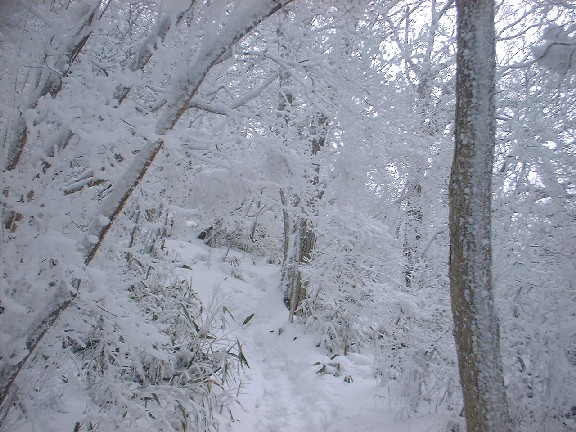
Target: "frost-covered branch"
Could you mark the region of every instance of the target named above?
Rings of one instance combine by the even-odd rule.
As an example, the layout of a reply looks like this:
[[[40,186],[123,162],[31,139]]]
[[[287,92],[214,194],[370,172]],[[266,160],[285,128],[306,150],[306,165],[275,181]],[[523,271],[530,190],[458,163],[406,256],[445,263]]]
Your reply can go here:
[[[160,136],[171,130],[179,119],[189,107],[190,103],[208,72],[213,67],[232,45],[236,43],[258,24],[293,0],[256,0],[247,5],[237,6],[230,14],[230,19],[214,39],[204,37],[201,45],[192,64],[182,66],[178,75],[174,78],[175,83],[171,93],[168,97],[166,106],[156,126],[156,131]]]
[[[168,98],[168,103],[163,114],[157,123],[156,130],[159,135],[163,135],[172,129],[178,120],[189,106],[192,98],[196,93],[203,80],[210,70],[227,50],[262,21],[293,0],[256,0],[251,6],[242,6],[241,10],[236,13],[213,41],[204,40],[201,47],[195,64],[181,76],[173,91],[172,98]],[[164,144],[163,140],[149,141],[136,157],[125,173],[123,177],[103,203],[100,214],[96,216],[89,229],[88,244],[85,248],[85,260],[86,266],[91,262],[118,214],[122,211],[124,205],[145,174],[147,170]]]
[[[52,64],[45,63],[39,73],[37,85],[24,104],[19,107],[19,113],[16,119],[12,134],[12,138],[7,144],[6,161],[5,166],[8,171],[14,170],[18,164],[25,146],[28,140],[28,130],[24,114],[27,110],[36,106],[41,97],[49,95],[55,97],[61,90],[64,78],[68,73],[70,67],[85,45],[92,31],[93,26],[98,18],[98,12],[101,1],[93,1],[89,4],[84,5],[74,12],[79,15],[69,38],[59,43],[55,41],[55,36],[51,39],[50,49],[61,53]],[[47,59],[49,53],[45,53]]]
[[[171,27],[172,23],[170,17],[165,14],[159,14],[156,25],[151,33],[147,37],[146,36],[137,50],[129,65],[129,69],[132,71],[142,71],[151,59],[153,51],[157,49],[157,40],[159,39],[163,42]],[[115,98],[118,104],[122,103],[130,91],[132,87],[128,86],[119,86],[115,94]]]
[[[162,139],[155,141],[149,141],[137,154],[123,176],[105,200],[100,209],[99,215],[95,217],[90,226],[88,232],[87,244],[84,251],[85,264],[89,265],[102,244],[105,237],[112,224],[118,215],[123,209],[126,202],[133,191],[140,182],[152,162],[163,145]]]
[[[272,74],[259,85],[250,91],[234,99],[230,105],[216,105],[206,101],[196,98],[191,101],[190,106],[199,109],[216,114],[224,115],[228,115],[236,109],[246,104],[257,97],[278,78],[278,74]]]
[[[152,52],[156,49],[157,39],[164,40],[171,26],[170,18],[166,15],[162,15],[158,17],[158,21],[154,29],[143,41],[138,49],[129,66],[130,71],[135,71],[142,70],[149,61],[152,56]]]
[[[536,61],[546,68],[557,73],[564,75],[576,69],[576,38],[569,36],[563,30],[558,30],[554,38],[549,37],[549,35],[545,35],[545,44],[541,46],[537,46],[532,48],[533,53]]]

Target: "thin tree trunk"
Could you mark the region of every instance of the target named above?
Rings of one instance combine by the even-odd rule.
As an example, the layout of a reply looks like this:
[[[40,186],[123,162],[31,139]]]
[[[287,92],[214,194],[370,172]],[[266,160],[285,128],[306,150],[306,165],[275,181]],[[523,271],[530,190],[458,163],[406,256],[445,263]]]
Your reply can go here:
[[[291,227],[290,213],[288,208],[289,202],[286,196],[286,193],[282,188],[279,193],[280,193],[281,202],[282,206],[283,222],[283,231],[284,235],[283,252],[283,262],[287,262],[286,261],[288,257],[288,252],[290,241],[290,225]]]
[[[404,272],[405,286],[408,291],[414,287],[414,282],[420,279],[421,268],[421,254],[420,252],[422,240],[422,235],[421,235],[423,215],[421,200],[422,188],[420,184],[410,181],[407,187],[406,210],[406,222],[404,225],[404,233],[403,252],[405,260]]]
[[[457,2],[458,16],[457,95],[455,127],[455,150],[450,181],[450,282],[455,341],[457,349],[461,384],[464,397],[464,410],[468,432],[505,432],[511,430],[504,385],[500,349],[499,325],[493,298],[491,232],[491,183],[495,138],[495,41],[493,0],[461,0]]]
[[[314,225],[310,217],[315,215],[317,202],[322,196],[322,191],[307,197],[281,190],[280,194],[283,207],[284,235],[284,250],[281,283],[285,303],[289,310],[289,322],[292,322],[307,294],[308,282],[301,268],[310,262],[316,241],[316,237]],[[310,155],[313,174],[307,176],[306,180],[318,190],[320,183],[320,164],[314,159],[325,143],[327,134],[328,118],[322,113],[315,113],[304,126],[301,130],[301,139],[310,143]],[[278,112],[282,127],[290,127],[290,110],[295,102],[290,85],[290,75],[288,71],[282,70],[279,77],[279,95]],[[283,23],[278,26],[277,36],[280,44],[279,49],[282,57],[291,57],[290,48],[283,43],[285,35]],[[289,17],[286,13],[284,19],[288,21]],[[282,129],[277,132],[282,136]]]
[[[287,186],[286,190],[281,189],[280,194],[282,206],[284,235],[283,258],[281,273],[281,288],[284,298],[284,302],[289,311],[289,322],[293,321],[294,315],[299,305],[302,279],[300,274],[301,250],[301,239],[300,223],[301,217],[298,212],[301,201],[301,197],[291,192],[291,188]],[[291,125],[290,117],[294,102],[294,97],[290,83],[290,73],[283,68],[279,75],[278,115],[280,124],[278,134],[281,138],[284,146],[289,147],[289,139],[286,135]],[[289,13],[285,9],[277,29],[277,37],[279,45],[280,56],[284,58],[292,56],[294,47],[286,45],[285,41],[286,37],[285,26],[290,20]]]

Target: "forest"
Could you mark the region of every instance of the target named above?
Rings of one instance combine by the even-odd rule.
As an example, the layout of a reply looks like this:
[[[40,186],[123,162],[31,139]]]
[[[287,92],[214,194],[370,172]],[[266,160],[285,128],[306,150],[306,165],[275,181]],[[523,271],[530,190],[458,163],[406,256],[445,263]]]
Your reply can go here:
[[[0,0],[0,275],[0,432],[46,431],[415,432],[576,432],[576,3],[563,0]]]

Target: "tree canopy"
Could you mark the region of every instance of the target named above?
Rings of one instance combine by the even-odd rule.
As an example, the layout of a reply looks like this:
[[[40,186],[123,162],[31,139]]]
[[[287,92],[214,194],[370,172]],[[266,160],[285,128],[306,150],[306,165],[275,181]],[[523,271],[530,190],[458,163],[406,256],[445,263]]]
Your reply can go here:
[[[88,402],[82,425],[102,430],[121,429],[141,418],[155,398],[163,403],[144,420],[156,430],[210,430],[218,427],[214,412],[231,405],[247,364],[240,341],[226,339],[226,307],[205,304],[193,283],[175,277],[184,265],[169,246],[171,239],[197,242],[279,266],[278,291],[287,304],[286,318],[305,329],[329,355],[371,352],[375,378],[408,406],[407,416],[440,407],[457,423],[463,407],[450,305],[450,233],[456,222],[449,218],[449,183],[457,118],[457,5],[455,1],[170,0],[158,1],[72,0],[62,2],[12,0],[0,2],[0,103],[2,244],[0,251],[0,431],[8,430],[24,418],[38,425],[54,394],[64,394],[74,380]],[[576,332],[575,241],[576,10],[570,2],[547,0],[524,2],[501,0],[494,4],[494,120],[478,126],[493,131],[493,147],[481,197],[489,206],[484,215],[490,226],[492,314],[499,323],[502,376],[514,430],[565,431],[575,427]],[[80,371],[61,380],[57,374],[73,365]],[[229,252],[221,259],[242,278]],[[34,391],[37,381],[44,381],[48,392]],[[130,339],[137,332],[147,338]]]

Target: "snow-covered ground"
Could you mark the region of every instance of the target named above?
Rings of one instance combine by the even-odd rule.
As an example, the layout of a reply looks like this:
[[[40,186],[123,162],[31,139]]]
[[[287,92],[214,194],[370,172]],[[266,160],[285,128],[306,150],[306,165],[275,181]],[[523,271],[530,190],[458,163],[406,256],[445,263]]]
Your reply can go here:
[[[167,247],[189,268],[178,269],[178,276],[191,280],[204,304],[216,302],[222,303],[234,318],[229,337],[240,342],[249,367],[244,367],[243,384],[238,398],[239,404],[228,413],[222,415],[223,429],[233,432],[373,432],[443,432],[447,430],[448,419],[443,415],[407,416],[401,405],[375,377],[371,353],[352,353],[332,358],[316,344],[313,335],[307,334],[303,325],[288,323],[288,313],[279,290],[279,270],[277,266],[254,262],[252,257],[233,250],[208,248],[200,242],[191,243],[171,240]]]

